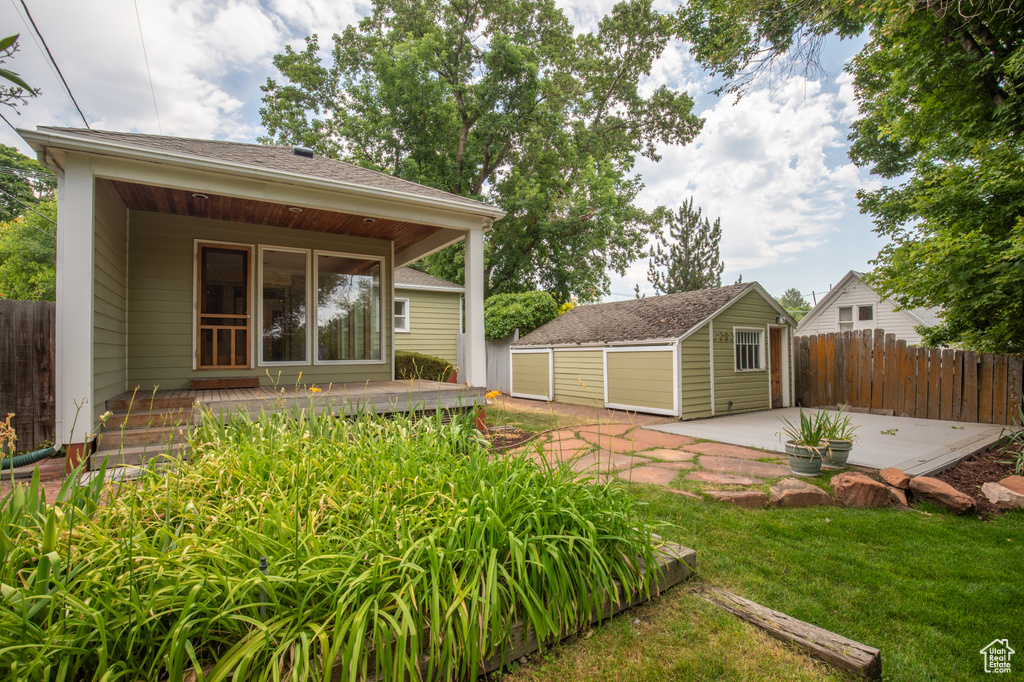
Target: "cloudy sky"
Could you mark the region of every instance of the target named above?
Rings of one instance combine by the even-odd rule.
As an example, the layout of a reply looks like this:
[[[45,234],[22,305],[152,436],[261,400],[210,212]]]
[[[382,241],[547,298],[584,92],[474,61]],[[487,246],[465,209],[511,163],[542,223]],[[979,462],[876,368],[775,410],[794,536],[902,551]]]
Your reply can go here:
[[[867,218],[858,214],[855,190],[874,181],[846,159],[848,125],[856,114],[851,85],[841,66],[860,46],[836,41],[825,50],[826,75],[816,79],[794,78],[775,90],[757,89],[739,101],[707,95],[713,85],[679,45],[670,46],[645,85],[652,89],[663,84],[690,92],[707,123],[697,140],[688,147],[665,149],[661,163],[641,161],[637,169],[647,185],[639,200],[646,207],[677,206],[692,195],[706,216],[722,218],[725,283],[757,280],[776,296],[791,286],[819,296],[851,269],[865,270],[881,245]],[[299,46],[306,35],[317,32],[323,39],[367,13],[369,3],[331,0],[136,0],[24,0],[92,128],[253,142],[260,133],[260,85],[276,73],[270,59],[287,44]],[[7,65],[44,92],[17,113],[2,112],[15,127],[46,125],[79,126],[83,123],[28,25],[20,0],[0,4],[3,35],[21,33],[21,50]],[[560,4],[579,30],[591,30],[614,3],[610,0],[561,0]],[[647,261],[637,261],[624,278],[614,277],[611,299],[632,296],[634,284],[646,285]],[[0,123],[0,142],[32,152],[10,127]],[[672,11],[676,0],[661,0],[663,11]]]

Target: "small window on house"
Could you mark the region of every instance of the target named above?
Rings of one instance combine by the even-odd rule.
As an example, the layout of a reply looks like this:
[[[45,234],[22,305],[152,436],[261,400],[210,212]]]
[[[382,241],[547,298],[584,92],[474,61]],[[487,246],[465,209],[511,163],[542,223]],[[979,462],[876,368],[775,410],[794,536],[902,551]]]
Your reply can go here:
[[[838,309],[839,331],[852,331],[854,327],[853,318],[853,307],[840,307]]]
[[[396,298],[394,301],[394,328],[396,332],[406,332],[410,331],[409,320],[409,303],[408,299],[400,299]]]
[[[758,370],[762,368],[761,355],[763,332],[758,330],[738,330],[734,332],[735,358],[735,371],[747,371]]]
[[[873,321],[873,306],[858,306],[858,321]]]

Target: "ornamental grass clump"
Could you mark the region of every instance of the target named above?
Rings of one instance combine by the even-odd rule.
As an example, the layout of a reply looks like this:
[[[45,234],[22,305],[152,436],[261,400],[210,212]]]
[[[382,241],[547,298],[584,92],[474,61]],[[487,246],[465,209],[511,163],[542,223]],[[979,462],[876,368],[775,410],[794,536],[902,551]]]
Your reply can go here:
[[[507,648],[510,627],[524,620],[541,641],[587,624],[620,582],[630,591],[646,591],[655,576],[651,531],[634,499],[616,485],[580,485],[569,468],[541,468],[526,457],[492,457],[466,418],[444,426],[439,419],[339,419],[299,412],[220,421],[208,415],[194,436],[192,460],[160,475],[152,472],[111,492],[99,478],[87,486],[65,485],[56,504],[44,504],[40,487],[7,496],[0,509],[0,676],[11,679],[200,680],[330,679],[332,666],[350,680],[366,678],[442,680],[473,678],[483,660]]]

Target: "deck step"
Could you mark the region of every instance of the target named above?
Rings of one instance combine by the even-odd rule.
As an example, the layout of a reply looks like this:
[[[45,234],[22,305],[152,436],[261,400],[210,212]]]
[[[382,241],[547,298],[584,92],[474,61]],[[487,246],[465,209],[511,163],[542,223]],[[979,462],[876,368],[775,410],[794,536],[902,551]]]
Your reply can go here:
[[[188,459],[191,451],[188,443],[180,443],[170,448],[140,445],[100,451],[93,454],[90,458],[90,470],[98,470],[106,458],[108,471],[116,466],[142,466],[150,462],[167,462]]]
[[[185,442],[191,430],[191,426],[153,426],[151,427],[125,429],[124,431],[116,430],[105,431],[101,436],[100,446],[110,450],[120,445],[125,447],[148,444],[152,447],[166,447],[169,442],[178,443]]]
[[[237,377],[235,378],[222,378],[192,379],[190,382],[190,389],[195,390],[236,389],[241,388],[258,388],[260,385],[260,377]]]
[[[128,429],[194,424],[194,414],[192,408],[170,408],[157,411],[121,411],[113,413],[104,426],[104,432],[119,431],[123,426]]]
[[[130,410],[133,412],[146,411],[153,409],[184,409],[191,408],[195,401],[195,397],[170,397],[139,393],[133,397],[118,397],[106,401],[106,409],[116,412],[122,412]]]

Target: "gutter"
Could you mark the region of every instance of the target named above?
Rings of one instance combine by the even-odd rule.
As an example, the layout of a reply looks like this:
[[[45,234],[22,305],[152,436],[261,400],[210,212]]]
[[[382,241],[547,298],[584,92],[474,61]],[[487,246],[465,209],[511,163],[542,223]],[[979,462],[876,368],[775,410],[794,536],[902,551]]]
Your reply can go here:
[[[84,140],[76,136],[58,133],[17,129],[18,133],[40,154],[45,154],[48,146],[66,150],[109,156],[130,160],[146,161],[209,171],[213,173],[230,174],[281,184],[294,185],[388,201],[399,201],[403,203],[433,208],[442,207],[450,211],[485,217],[494,220],[504,217],[507,213],[499,208],[480,203],[479,207],[448,199],[431,197],[394,190],[368,187],[358,184],[275,170],[142,147],[91,140]]]

